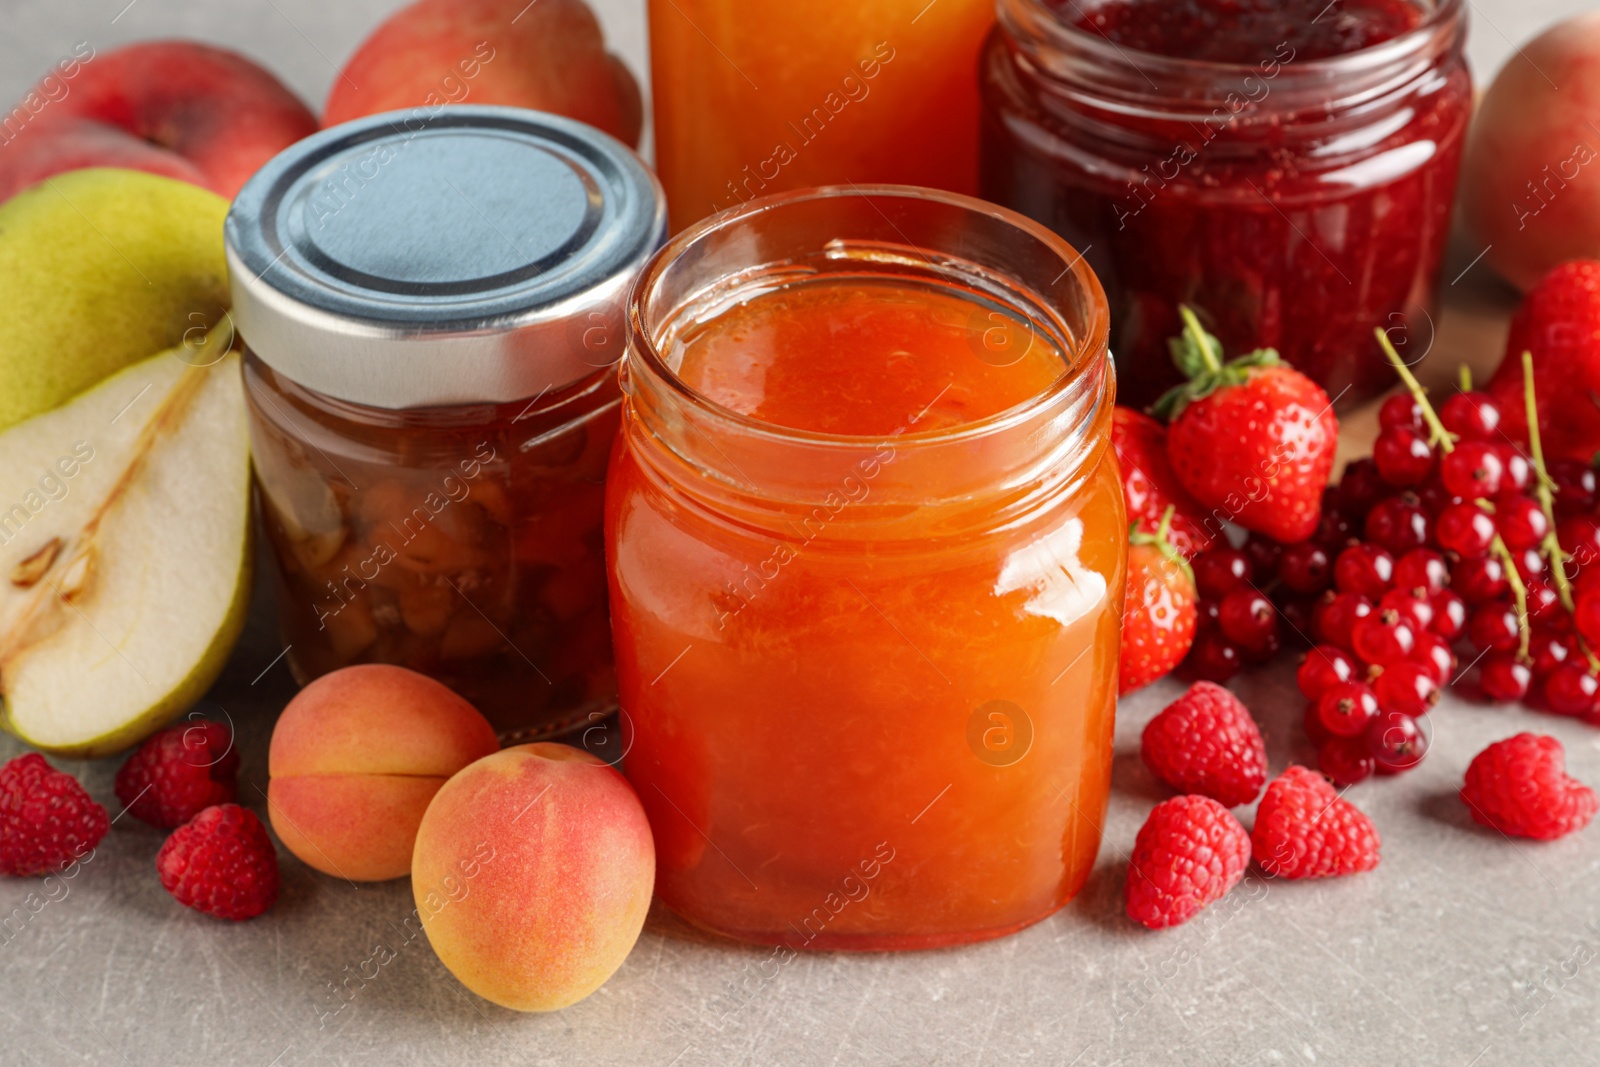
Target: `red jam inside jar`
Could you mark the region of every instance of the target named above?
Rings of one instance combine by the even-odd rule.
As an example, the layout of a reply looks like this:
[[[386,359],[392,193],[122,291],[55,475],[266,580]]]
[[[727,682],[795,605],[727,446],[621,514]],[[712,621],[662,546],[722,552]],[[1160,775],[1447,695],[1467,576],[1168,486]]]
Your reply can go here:
[[[1383,327],[1408,358],[1420,358],[1432,343],[1436,288],[1472,97],[1464,56],[1463,0],[1358,0],[1350,3],[1250,0],[1120,0],[1099,4],[1064,4],[1056,0],[1000,0],[1000,23],[984,56],[984,195],[1044,221],[1082,249],[1105,285],[1112,310],[1112,340],[1126,403],[1148,403],[1177,380],[1166,342],[1180,331],[1178,304],[1194,305],[1230,352],[1272,346],[1344,402],[1381,392],[1393,376],[1372,335]]]
[[[1293,49],[1297,61],[1326,59],[1374,46],[1417,27],[1423,12],[1410,0],[1277,0],[1116,0],[1085,12],[1076,4],[1061,3],[1057,9],[1065,16],[1077,15],[1074,25],[1127,49],[1211,63],[1250,64],[1284,44]]]

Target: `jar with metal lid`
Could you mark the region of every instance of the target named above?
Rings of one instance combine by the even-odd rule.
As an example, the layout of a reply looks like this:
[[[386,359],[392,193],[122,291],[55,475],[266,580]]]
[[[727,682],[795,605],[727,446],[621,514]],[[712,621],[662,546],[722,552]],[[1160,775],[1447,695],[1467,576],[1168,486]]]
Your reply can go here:
[[[664,201],[654,177],[628,148],[597,130],[564,118],[509,107],[457,107],[376,115],[321,132],[285,150],[249,181],[233,205],[225,228],[236,324],[247,345],[245,369],[260,512],[276,565],[280,622],[291,669],[301,683],[348,664],[379,662],[406,666],[439,679],[478,706],[509,742],[557,734],[615,710],[602,531],[603,481],[620,408],[614,364],[624,348],[623,307],[635,273],[665,237]]]

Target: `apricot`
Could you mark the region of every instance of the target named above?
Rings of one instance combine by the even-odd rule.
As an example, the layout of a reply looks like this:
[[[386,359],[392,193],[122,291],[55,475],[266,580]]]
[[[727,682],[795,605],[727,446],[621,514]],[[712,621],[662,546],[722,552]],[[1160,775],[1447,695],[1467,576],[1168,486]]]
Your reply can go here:
[[[359,665],[332,672],[306,686],[286,707],[275,726],[269,749],[269,816],[279,838],[292,853],[316,870],[355,881],[380,881],[402,876],[410,871],[413,843],[429,802],[453,774],[499,748],[494,729],[472,705],[439,682],[412,671],[388,665]]]
[[[595,991],[619,968],[639,936],[652,894],[656,858],[649,825],[637,796],[620,773],[585,751],[559,744],[537,743],[506,749],[479,760],[456,775],[433,798],[418,830],[412,864],[412,886],[420,920],[438,957],[470,990],[501,1006],[520,1011],[552,1011],[571,1005]]]

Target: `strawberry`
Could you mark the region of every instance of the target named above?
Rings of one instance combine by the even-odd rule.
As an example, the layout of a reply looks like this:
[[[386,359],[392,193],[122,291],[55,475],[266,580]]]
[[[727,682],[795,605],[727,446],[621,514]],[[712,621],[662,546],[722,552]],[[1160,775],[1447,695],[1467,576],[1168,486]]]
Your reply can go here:
[[[1167,457],[1167,430],[1158,420],[1133,409],[1119,406],[1113,410],[1112,443],[1121,470],[1123,491],[1129,520],[1142,521],[1149,528],[1155,528],[1170,505],[1174,510],[1169,537],[1174,545],[1187,559],[1209,549],[1214,538],[1204,523],[1205,512],[1175,478]]]
[[[1168,537],[1174,508],[1169,504],[1154,535],[1145,531],[1138,520],[1131,525],[1126,589],[1119,663],[1119,693],[1129,692],[1167,675],[1183,660],[1193,642],[1197,623],[1197,596],[1190,566]]]
[[[1168,457],[1177,479],[1199,503],[1251,530],[1287,544],[1303,541],[1316,532],[1321,516],[1321,502],[1334,462],[1339,427],[1328,397],[1317,384],[1282,361],[1275,350],[1263,349],[1223,364],[1221,343],[1202,328],[1192,309],[1179,307],[1186,326],[1184,335],[1170,342],[1175,363],[1191,380],[1169,391],[1156,406],[1156,415],[1169,418]]]
[[[1532,354],[1542,445],[1547,456],[1589,461],[1600,447],[1600,260],[1578,260],[1554,268],[1528,292],[1513,319],[1503,361],[1487,387],[1503,413],[1502,431],[1518,441],[1528,441],[1522,360],[1524,350]]]

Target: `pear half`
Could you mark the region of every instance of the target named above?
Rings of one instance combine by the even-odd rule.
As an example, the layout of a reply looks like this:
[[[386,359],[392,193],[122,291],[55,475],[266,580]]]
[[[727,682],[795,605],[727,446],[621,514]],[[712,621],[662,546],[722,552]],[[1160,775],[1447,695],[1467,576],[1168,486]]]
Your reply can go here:
[[[0,432],[0,721],[9,731],[47,752],[86,757],[106,755],[137,743],[197,701],[218,676],[244,624],[250,584],[249,454],[247,421],[238,354],[226,354],[232,334],[144,359],[65,404]]]

